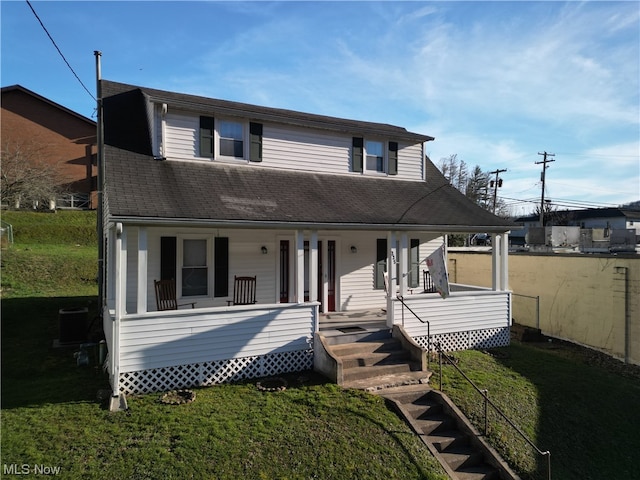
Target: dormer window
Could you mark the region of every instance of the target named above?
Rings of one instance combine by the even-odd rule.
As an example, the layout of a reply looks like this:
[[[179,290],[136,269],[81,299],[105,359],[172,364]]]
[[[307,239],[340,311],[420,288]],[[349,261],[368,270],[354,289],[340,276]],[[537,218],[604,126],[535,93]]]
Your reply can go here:
[[[354,137],[352,143],[352,171],[360,173],[398,175],[398,142],[386,142],[378,140],[366,140],[360,137]]]
[[[213,159],[224,159],[247,160],[254,162],[262,162],[262,124],[250,122],[246,123],[229,120],[223,120],[207,116],[199,116],[200,128],[197,148],[198,156]]]
[[[384,154],[383,143],[379,141],[365,141],[366,161],[366,172],[374,172],[385,173],[385,163]]]
[[[222,156],[243,159],[244,157],[244,129],[242,123],[229,121],[219,121],[219,151]]]

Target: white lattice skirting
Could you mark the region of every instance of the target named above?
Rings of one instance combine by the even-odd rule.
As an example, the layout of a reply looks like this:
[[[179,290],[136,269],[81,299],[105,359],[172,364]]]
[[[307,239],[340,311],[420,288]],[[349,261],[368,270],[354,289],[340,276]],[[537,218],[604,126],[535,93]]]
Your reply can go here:
[[[181,388],[204,386],[252,378],[266,377],[285,373],[308,370],[313,367],[313,350],[303,350],[215,361],[130,372],[120,374],[120,392],[127,394],[136,394],[158,392]]]
[[[507,346],[510,344],[510,327],[502,327],[498,328],[431,335],[431,351],[435,350],[434,344],[440,343],[444,351],[454,351],[470,349],[483,349]],[[428,336],[421,336],[412,338],[423,348],[428,349]]]

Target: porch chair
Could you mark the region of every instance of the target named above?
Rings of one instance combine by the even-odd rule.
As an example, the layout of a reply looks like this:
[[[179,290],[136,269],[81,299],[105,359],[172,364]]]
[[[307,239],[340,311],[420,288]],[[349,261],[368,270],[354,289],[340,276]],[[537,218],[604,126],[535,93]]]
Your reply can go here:
[[[157,309],[158,311],[171,310],[176,310],[180,307],[190,305],[194,309],[196,302],[191,302],[178,304],[176,296],[176,287],[174,278],[169,280],[154,280]]]
[[[249,276],[234,276],[234,287],[233,300],[227,300],[228,306],[233,305],[250,305],[256,303],[256,276],[251,277]]]

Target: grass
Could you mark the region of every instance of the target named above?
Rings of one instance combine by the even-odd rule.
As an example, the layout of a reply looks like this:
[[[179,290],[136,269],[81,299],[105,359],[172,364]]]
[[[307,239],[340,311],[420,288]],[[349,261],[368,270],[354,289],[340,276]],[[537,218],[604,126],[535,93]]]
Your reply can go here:
[[[640,369],[633,366],[626,366],[601,354],[563,342],[528,344],[513,342],[510,347],[497,350],[501,355],[492,356],[478,351],[457,352],[458,366],[481,388],[489,388],[489,397],[543,450],[551,451],[553,479],[599,479],[608,478],[625,479],[640,478],[636,464],[640,443],[638,428],[640,424]],[[532,448],[513,433],[503,420],[489,412],[489,440],[512,466],[516,467],[523,479],[546,478],[546,460],[535,454]],[[476,425],[482,433],[484,427],[484,410],[481,398],[450,365],[445,365],[443,375],[443,389]],[[437,387],[438,379],[434,378],[431,383]]]
[[[10,221],[16,228],[16,245],[2,252],[2,399],[1,438],[2,466],[11,464],[61,467],[61,478],[110,478],[325,479],[445,479],[439,466],[421,443],[380,398],[355,391],[341,389],[310,372],[288,376],[289,388],[281,393],[258,392],[253,382],[196,389],[197,398],[192,404],[172,406],[159,403],[159,393],[128,398],[130,411],[112,414],[97,400],[96,393],[108,385],[100,368],[77,368],[72,349],[52,349],[52,340],[58,336],[58,309],[69,306],[89,306],[91,319],[96,315],[95,250],[86,240],[70,241],[63,229],[53,223],[50,235],[45,227],[29,227],[40,219],[66,221],[90,231],[91,217],[76,212],[70,215],[28,214],[26,219],[15,213]],[[640,446],[640,376],[638,370],[589,351],[558,342],[539,344],[513,344],[496,356],[476,351],[456,352],[460,367],[482,388],[488,388],[490,397],[543,449],[551,451],[553,479],[639,478],[635,463]],[[544,478],[544,466],[527,444],[518,440],[501,420],[490,414],[489,439],[524,479]],[[481,398],[450,366],[444,366],[444,390],[482,431],[484,420]],[[19,233],[38,230],[40,237]],[[437,373],[431,383],[437,387]]]
[[[319,479],[445,479],[443,471],[423,444],[380,398],[341,388],[310,372],[287,377],[290,386],[284,392],[260,393],[253,382],[196,389],[196,402],[172,407],[159,402],[160,394],[129,397],[129,411],[112,414],[106,410],[95,394],[107,386],[107,378],[99,367],[77,368],[72,349],[52,349],[52,340],[58,337],[58,309],[75,306],[89,306],[90,318],[97,316],[95,276],[96,252],[86,239],[69,240],[67,231],[58,222],[67,222],[88,233],[96,217],[76,212],[57,214],[13,213],[2,217],[15,227],[15,245],[2,252],[2,407],[1,430],[2,474],[8,474],[5,465],[59,467],[62,479],[111,478]],[[52,228],[33,224],[41,221]]]

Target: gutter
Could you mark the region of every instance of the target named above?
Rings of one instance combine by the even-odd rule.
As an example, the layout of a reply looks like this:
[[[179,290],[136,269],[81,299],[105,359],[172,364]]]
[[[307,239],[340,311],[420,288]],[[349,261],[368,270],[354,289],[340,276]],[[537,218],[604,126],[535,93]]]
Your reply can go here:
[[[251,119],[282,124],[336,131],[347,134],[359,133],[371,135],[372,132],[418,143],[431,141],[435,138],[427,135],[414,133],[392,125],[387,129],[385,123],[376,128],[376,124],[372,122],[362,122],[370,124],[363,126],[356,125],[360,121],[344,119],[344,124],[339,117],[324,117],[318,120],[311,118],[292,118],[299,114],[311,116],[315,115],[290,110],[282,113],[258,111],[251,109],[249,104],[246,109],[238,106],[209,105],[194,101],[172,99],[154,95],[146,91],[144,87],[139,87],[152,103],[165,103],[175,108],[188,110],[205,114],[211,114],[212,110],[223,115],[247,117]],[[254,106],[260,109],[269,109],[270,107]]]
[[[285,221],[257,221],[235,220],[217,220],[186,218],[166,218],[113,215],[108,220],[115,223],[120,222],[129,226],[158,226],[224,228],[280,229],[295,230],[350,230],[371,231],[375,230],[396,231],[419,231],[445,234],[450,233],[475,233],[479,232],[496,233],[508,233],[513,226],[459,225],[442,225],[386,224],[338,223],[289,222]]]

